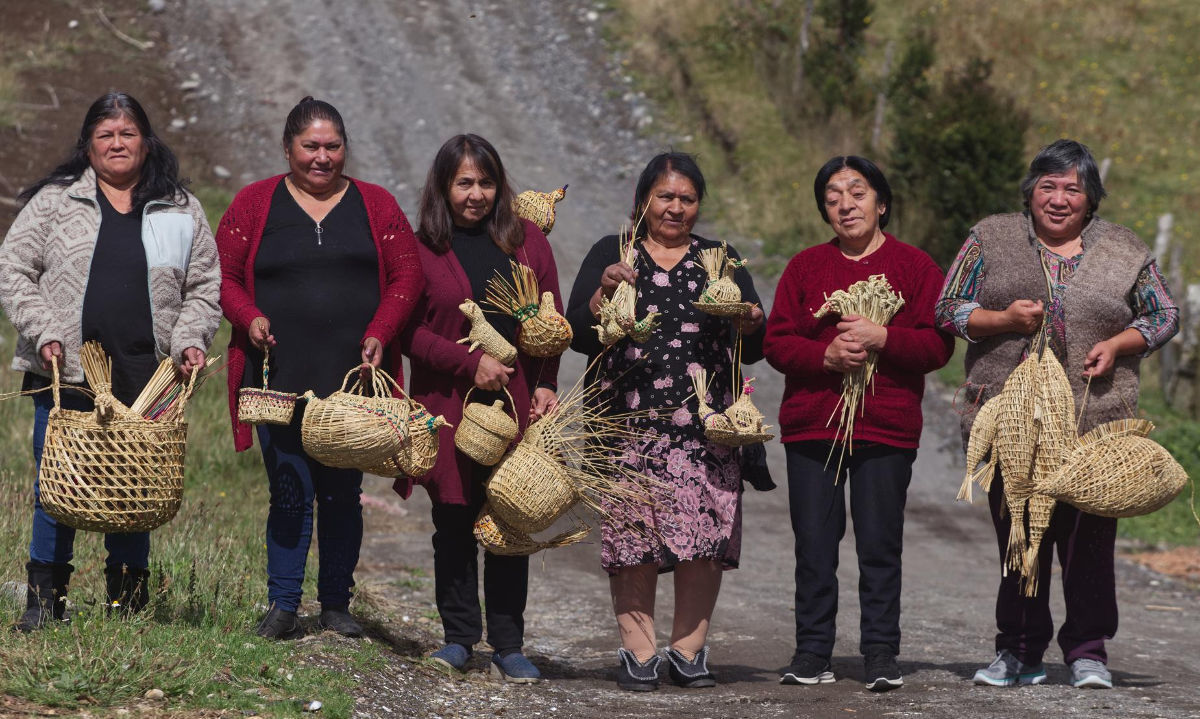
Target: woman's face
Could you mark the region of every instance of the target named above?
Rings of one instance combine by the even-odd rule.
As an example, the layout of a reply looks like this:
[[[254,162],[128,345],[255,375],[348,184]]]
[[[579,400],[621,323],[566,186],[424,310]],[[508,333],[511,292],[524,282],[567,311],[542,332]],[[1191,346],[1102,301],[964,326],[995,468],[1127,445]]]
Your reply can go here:
[[[336,191],[339,187],[346,158],[346,149],[343,137],[332,122],[322,119],[316,119],[301,132],[295,135],[285,150],[285,155],[288,160],[293,183],[306,192],[315,195]]]
[[[89,143],[88,152],[90,164],[100,178],[109,184],[119,186],[136,183],[139,179],[147,152],[143,136],[135,121],[123,114],[103,120],[93,129]]]
[[[1087,218],[1089,206],[1088,197],[1075,169],[1063,173],[1047,174],[1040,177],[1035,184],[1030,197],[1029,204],[1037,236],[1044,240],[1068,242],[1079,237]]]
[[[844,168],[830,178],[825,187],[825,208],[830,224],[840,241],[856,244],[869,243],[879,230],[879,220],[886,210],[886,206],[878,202],[878,194],[871,186],[863,175],[856,170]]]
[[[682,174],[671,170],[661,177],[652,187],[649,193],[645,219],[647,231],[650,237],[660,244],[669,245],[678,244],[688,239],[698,217],[699,199],[697,191],[692,181]]]
[[[488,216],[494,206],[497,190],[495,181],[481,171],[469,157],[464,157],[450,184],[447,196],[454,224],[461,227],[475,227]]]

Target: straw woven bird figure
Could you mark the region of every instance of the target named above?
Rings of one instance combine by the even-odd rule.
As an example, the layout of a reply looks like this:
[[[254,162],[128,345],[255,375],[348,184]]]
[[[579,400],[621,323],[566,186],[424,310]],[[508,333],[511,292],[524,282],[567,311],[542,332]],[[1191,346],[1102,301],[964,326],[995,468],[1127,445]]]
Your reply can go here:
[[[567,184],[549,193],[532,190],[527,190],[517,195],[513,202],[514,211],[519,217],[531,221],[541,229],[544,234],[549,235],[555,225],[556,213],[555,205],[566,196]]]

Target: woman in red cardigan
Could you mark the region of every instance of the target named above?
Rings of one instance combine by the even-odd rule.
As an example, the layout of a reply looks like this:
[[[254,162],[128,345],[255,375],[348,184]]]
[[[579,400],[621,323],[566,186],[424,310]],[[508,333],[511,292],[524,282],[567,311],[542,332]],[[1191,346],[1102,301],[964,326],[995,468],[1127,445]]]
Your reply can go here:
[[[322,397],[338,389],[347,370],[360,363],[384,367],[401,381],[401,353],[391,345],[411,314],[424,285],[413,232],[393,197],[384,188],[343,176],[348,140],[340,113],[329,104],[306,97],[287,115],[282,144],[290,172],[243,187],[220,222],[217,237],[222,272],[221,307],[234,328],[229,349],[229,401],[237,451],[251,447],[251,427],[237,421],[237,389],[260,385],[263,359],[269,355],[271,389],[300,394],[311,389]],[[306,455],[299,436],[304,407],[300,403],[290,426],[261,425],[256,428],[272,492],[266,530],[269,611],[256,630],[261,637],[286,639],[303,633],[297,614],[317,501],[317,534],[320,556],[317,597],[322,607],[317,626],[349,636],[361,636],[362,628],[347,611],[362,538],[361,471],[327,468]]]
[[[411,395],[433,415],[443,415],[450,426],[460,424],[465,393],[473,387],[472,401],[488,402],[511,394],[520,429],[555,406],[558,357],[541,359],[520,353],[513,367],[456,341],[468,335],[470,325],[458,306],[467,298],[482,302],[489,277],[511,277],[510,260],[533,268],[540,290],[553,292],[557,311],[562,312],[556,266],[548,241],[533,223],[517,218],[512,209],[513,194],[497,151],[483,138],[469,133],[451,138],[438,150],[421,195],[418,233],[420,266],[428,282],[412,321],[400,341],[411,362]],[[444,625],[445,643],[431,658],[455,670],[463,669],[484,632],[478,593],[478,549],[472,528],[484,501],[484,482],[491,471],[455,449],[451,426],[441,428],[436,467],[416,481],[426,488],[433,503],[436,602]],[[493,673],[518,684],[536,682],[541,673],[522,653],[528,566],[528,556],[500,556],[484,551],[484,595]],[[506,315],[490,312],[485,316],[496,330],[516,347],[517,321]],[[405,497],[410,491],[414,480],[401,477],[394,487]]]
[[[787,461],[791,518],[795,539],[795,587],[796,653],[780,679],[783,684],[815,684],[835,681],[829,662],[836,636],[838,544],[845,531],[845,484],[849,486],[860,572],[860,650],[864,656],[866,685],[872,691],[886,691],[903,685],[898,665],[903,511],[921,431],[921,406],[925,374],[946,364],[953,350],[953,339],[935,328],[934,309],[943,274],[927,254],[883,232],[891,212],[891,190],[882,172],[867,159],[851,156],[833,158],[818,171],[813,187],[819,212],[835,231],[836,238],[795,255],[779,281],[763,347],[769,363],[787,377],[779,418]],[[813,317],[828,295],[881,273],[905,302],[890,323],[883,327],[855,315]],[[854,424],[851,453],[844,455],[845,475],[837,474],[838,458],[828,459],[840,428],[828,421],[838,407],[845,372],[861,366],[871,350],[879,357],[872,387]]]

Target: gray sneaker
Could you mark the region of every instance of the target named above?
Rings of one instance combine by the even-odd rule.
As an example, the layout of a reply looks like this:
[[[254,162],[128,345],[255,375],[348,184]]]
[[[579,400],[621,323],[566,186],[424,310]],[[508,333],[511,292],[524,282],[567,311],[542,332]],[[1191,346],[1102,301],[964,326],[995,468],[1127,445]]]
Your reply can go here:
[[[1070,667],[1072,675],[1072,686],[1078,688],[1111,689],[1113,685],[1111,673],[1107,669],[1104,663],[1090,658],[1080,658],[1070,663]]]
[[[996,658],[988,667],[978,670],[974,676],[974,684],[979,685],[999,686],[1028,685],[1037,685],[1043,683],[1047,677],[1042,662],[1032,666],[1023,664],[1018,658],[1006,649],[998,652]]]

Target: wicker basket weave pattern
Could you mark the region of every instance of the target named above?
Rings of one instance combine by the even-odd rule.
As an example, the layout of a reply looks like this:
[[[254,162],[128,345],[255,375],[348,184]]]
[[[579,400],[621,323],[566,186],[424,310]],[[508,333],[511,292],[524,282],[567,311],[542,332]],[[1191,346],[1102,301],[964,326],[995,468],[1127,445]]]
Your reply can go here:
[[[456,448],[481,465],[492,466],[500,461],[508,447],[518,434],[518,424],[516,418],[505,412],[503,400],[498,399],[490,406],[479,403],[469,403],[469,397],[474,388],[470,388],[464,398],[463,418],[455,432],[454,439]],[[509,406],[515,406],[509,394]]]
[[[187,424],[183,421],[150,421],[130,412],[114,398],[107,404],[116,410],[111,419],[100,421],[98,412],[81,412],[61,409],[59,372],[56,361],[52,365],[54,406],[50,413],[38,479],[42,506],[51,517],[76,529],[109,533],[150,531],[171,520],[180,508],[183,490]],[[185,404],[194,387],[194,375],[181,401]]]
[[[547,450],[540,432],[535,424],[528,429],[520,442],[506,454],[493,470],[487,485],[487,496],[496,515],[507,525],[519,531],[530,534],[545,530],[579,501],[579,494],[563,467]]]
[[[254,425],[263,424],[288,425],[292,422],[297,394],[269,390],[269,349],[264,351],[262,371],[263,388],[243,387],[238,390],[238,421]]]

